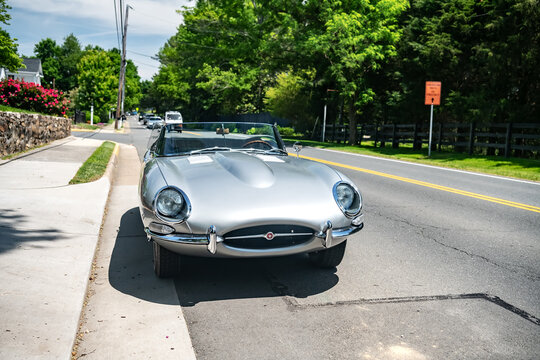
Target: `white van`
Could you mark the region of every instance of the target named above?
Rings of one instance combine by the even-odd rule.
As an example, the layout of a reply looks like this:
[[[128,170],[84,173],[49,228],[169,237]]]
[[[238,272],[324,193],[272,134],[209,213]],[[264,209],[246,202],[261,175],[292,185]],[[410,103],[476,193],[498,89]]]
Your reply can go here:
[[[165,112],[165,119],[164,117],[165,124],[182,124],[183,122],[182,115],[177,111],[167,111],[169,112]]]

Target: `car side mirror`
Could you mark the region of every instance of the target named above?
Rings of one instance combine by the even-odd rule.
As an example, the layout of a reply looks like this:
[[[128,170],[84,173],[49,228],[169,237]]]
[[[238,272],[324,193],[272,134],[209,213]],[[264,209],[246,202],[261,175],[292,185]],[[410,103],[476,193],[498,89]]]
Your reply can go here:
[[[154,151],[152,149],[148,149],[145,154],[143,158],[143,162],[146,163],[152,159],[153,159],[155,155],[154,156]]]
[[[293,144],[293,148],[297,155],[297,159],[299,157],[299,153],[302,149],[302,144],[298,141]]]

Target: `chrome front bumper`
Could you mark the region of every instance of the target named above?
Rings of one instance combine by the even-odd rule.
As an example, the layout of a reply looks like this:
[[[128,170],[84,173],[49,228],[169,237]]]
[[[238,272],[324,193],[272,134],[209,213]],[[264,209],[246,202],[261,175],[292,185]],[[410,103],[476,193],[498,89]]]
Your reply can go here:
[[[257,257],[280,256],[321,250],[335,246],[346,240],[351,235],[361,230],[364,225],[362,221],[358,226],[352,225],[346,228],[333,229],[331,221],[327,221],[322,227],[321,231],[314,234],[312,239],[304,243],[288,247],[257,249],[249,249],[233,247],[224,243],[224,238],[218,235],[215,226],[210,226],[206,234],[182,234],[174,233],[166,235],[156,233],[147,228],[145,230],[149,240],[153,240],[157,242],[162,246],[176,253],[193,256],[239,257]]]

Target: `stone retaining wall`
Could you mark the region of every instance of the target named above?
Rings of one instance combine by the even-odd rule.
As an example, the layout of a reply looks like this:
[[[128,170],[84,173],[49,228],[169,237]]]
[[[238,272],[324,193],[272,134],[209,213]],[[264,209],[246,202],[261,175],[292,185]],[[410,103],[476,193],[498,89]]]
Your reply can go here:
[[[65,138],[71,134],[71,119],[66,118],[36,114],[29,114],[0,111],[0,156],[3,156],[23,151],[40,145],[49,143],[55,140]]]

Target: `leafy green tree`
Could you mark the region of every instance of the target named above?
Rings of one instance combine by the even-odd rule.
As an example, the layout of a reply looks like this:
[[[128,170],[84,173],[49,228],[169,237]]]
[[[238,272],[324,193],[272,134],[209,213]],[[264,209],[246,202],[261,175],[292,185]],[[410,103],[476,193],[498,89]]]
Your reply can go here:
[[[0,27],[0,67],[4,67],[11,71],[15,71],[23,66],[21,58],[17,54],[18,46],[16,42],[17,39],[11,38],[9,33]],[[8,5],[7,5],[5,0],[0,0],[0,24],[9,25],[9,21],[11,17],[7,11],[12,8]]]
[[[176,35],[167,42],[159,54],[162,65],[159,73],[155,78],[151,93],[155,96],[163,99],[163,103],[157,106],[179,109],[193,118],[221,113],[257,112],[263,110],[265,89],[270,80],[261,44],[266,33],[263,28],[264,20],[260,13],[263,8],[257,1],[244,1],[240,0],[223,2],[215,1],[199,1],[195,7],[183,10],[184,25],[180,26]],[[162,97],[167,93],[173,97],[167,99]]]
[[[50,38],[45,38],[38,42],[34,47],[34,54],[41,60],[42,64],[42,68],[44,76],[44,81],[52,87],[55,82],[61,77],[61,73],[60,66],[61,68],[60,56],[61,48],[57,45],[56,41]]]
[[[385,73],[396,75],[386,88],[389,112],[397,119],[426,119],[423,103],[424,81],[429,80],[442,80],[442,105],[435,110],[440,121],[473,122],[484,124],[495,122],[536,122],[540,117],[538,106],[540,85],[540,7],[537,0],[508,0],[479,2],[474,0],[434,0],[430,1],[415,1],[403,19],[403,37],[398,47],[399,59],[385,69]]]
[[[114,71],[115,67],[109,54],[104,51],[91,50],[86,52],[80,60],[77,66],[79,87],[77,95],[77,106],[83,109],[89,109],[92,103],[99,114],[107,112],[116,105],[118,82],[118,73]]]
[[[124,103],[124,109],[127,111],[136,107],[139,103],[142,97],[140,86],[140,77],[137,68],[132,61],[128,59],[126,65],[125,83],[126,87]],[[114,66],[113,70],[117,77],[119,77],[121,56],[120,51],[115,48],[107,51],[107,53],[111,61]],[[116,92],[118,89],[118,83],[116,83]]]
[[[64,39],[64,43],[60,46],[53,40],[49,38],[43,39],[34,46],[34,53],[42,62],[42,66],[46,83],[62,90],[67,91],[74,89],[77,85],[77,65],[83,54],[79,41],[72,33]]]
[[[313,126],[315,119],[312,110],[313,107],[312,100],[313,95],[311,89],[310,82],[314,79],[315,71],[307,71],[297,75],[290,72],[277,74],[276,84],[268,88],[266,93],[265,104],[272,113],[280,117],[292,120],[292,125],[299,131],[303,132],[309,129]]]
[[[80,43],[76,37],[73,34],[69,34],[64,40],[59,52],[59,61],[61,65],[59,68],[59,77],[57,83],[58,88],[68,91],[76,87],[77,85],[77,65],[83,54]]]
[[[327,62],[327,77],[337,84],[340,95],[344,98],[348,113],[349,127],[349,144],[355,144],[357,135],[357,114],[375,99],[375,93],[367,75],[380,69],[382,64],[391,57],[396,55],[396,44],[400,37],[401,33],[397,25],[398,16],[406,9],[408,4],[405,0],[363,0],[343,2],[323,1],[321,14],[327,19],[320,34],[313,34],[308,41],[308,45]]]

